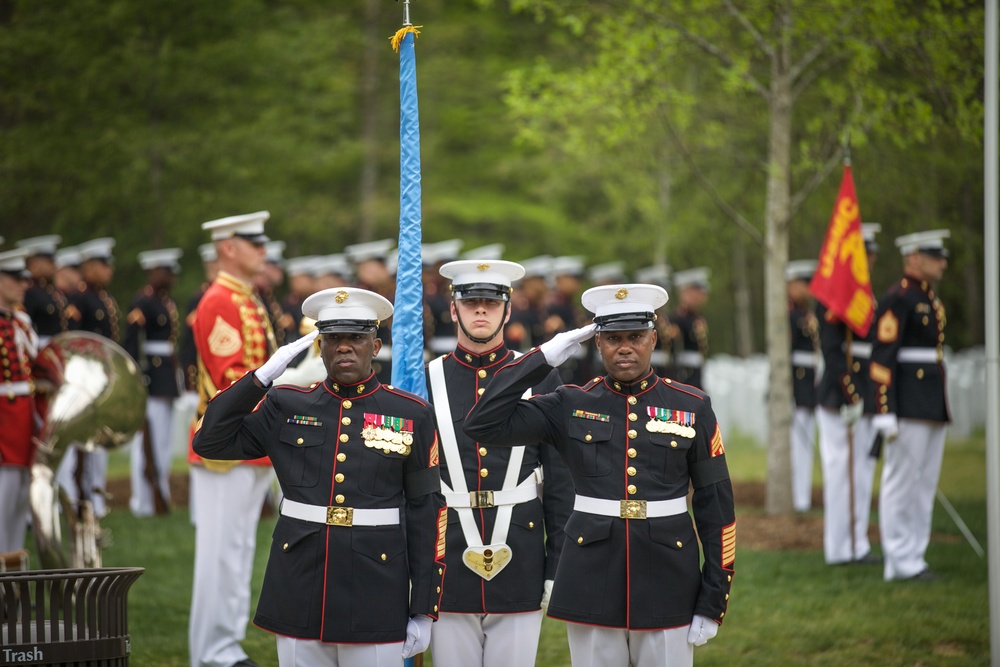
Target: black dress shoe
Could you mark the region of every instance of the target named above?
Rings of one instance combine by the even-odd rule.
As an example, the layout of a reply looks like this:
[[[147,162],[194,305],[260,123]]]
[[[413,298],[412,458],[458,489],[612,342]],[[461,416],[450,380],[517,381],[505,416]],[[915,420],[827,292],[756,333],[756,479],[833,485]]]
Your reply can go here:
[[[885,562],[882,556],[875,555],[870,552],[853,561],[853,564],[860,565],[881,565]]]
[[[906,579],[908,581],[914,581],[929,582],[938,580],[940,576],[929,569],[926,569]]]
[[[248,658],[242,660],[233,664],[232,667],[259,667],[257,663]]]

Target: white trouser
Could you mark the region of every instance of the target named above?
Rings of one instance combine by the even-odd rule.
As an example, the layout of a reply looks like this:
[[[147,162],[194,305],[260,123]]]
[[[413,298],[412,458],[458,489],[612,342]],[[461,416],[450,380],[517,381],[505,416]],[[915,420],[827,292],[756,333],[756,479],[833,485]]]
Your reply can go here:
[[[83,499],[91,501],[95,517],[102,518],[107,514],[107,504],[102,492],[106,490],[108,459],[108,451],[101,447],[97,447],[91,452],[81,452],[75,443],[68,447],[56,472],[56,480],[60,487],[66,491],[68,498],[75,503],[80,500],[79,488],[76,479],[78,461],[82,462],[81,481],[83,488]]]
[[[191,466],[190,483],[199,500],[194,510],[196,533],[193,587],[189,625],[189,641],[190,663],[191,667],[227,667],[248,657],[239,643],[244,639],[250,611],[251,593],[250,589],[256,542],[256,534],[263,501],[273,476],[273,470],[270,466],[240,465],[225,473],[210,472],[201,466]]]
[[[795,407],[793,414],[791,433],[791,449],[790,453],[792,473],[792,488],[793,506],[795,510],[801,512],[808,511],[811,507],[812,482],[815,436],[815,413],[813,409],[804,407]]]
[[[693,666],[694,646],[687,641],[689,625],[671,629],[646,631],[591,626],[568,622],[566,626],[573,667],[661,667],[689,667]]]
[[[864,416],[855,425],[851,432],[853,439],[853,451],[848,447],[848,428],[837,411],[818,407],[817,412],[823,480],[824,532],[824,557],[827,564],[846,563],[866,556],[871,548],[868,536],[872,487],[877,460],[869,455],[874,435],[870,416]],[[853,482],[853,516],[854,548],[852,553],[852,537],[851,486]]]
[[[278,658],[280,667],[399,667],[403,665],[402,650],[403,642],[372,644],[344,644],[324,643],[317,640],[306,640],[278,635],[276,638]]]
[[[532,612],[489,614],[461,613],[441,613],[433,627],[430,646],[435,667],[532,667],[535,663],[538,642],[543,616],[542,610]]]
[[[898,419],[899,434],[896,439],[883,445],[884,457],[881,481],[879,511],[880,532],[884,559],[884,577],[886,581],[911,577],[928,568],[924,557],[930,538],[932,513],[942,462],[946,432],[946,423],[907,419]]]
[[[169,504],[170,498],[169,480],[171,457],[172,435],[173,399],[169,397],[151,397],[147,397],[146,416],[151,446],[153,453],[158,487],[165,501]],[[146,476],[145,470],[146,462],[144,443],[144,432],[140,429],[131,442],[131,458],[130,462],[131,488],[130,509],[135,516],[147,517],[155,514],[153,488]]]
[[[16,466],[0,466],[0,553],[8,553],[23,550],[30,509],[29,500],[30,471],[28,468]]]

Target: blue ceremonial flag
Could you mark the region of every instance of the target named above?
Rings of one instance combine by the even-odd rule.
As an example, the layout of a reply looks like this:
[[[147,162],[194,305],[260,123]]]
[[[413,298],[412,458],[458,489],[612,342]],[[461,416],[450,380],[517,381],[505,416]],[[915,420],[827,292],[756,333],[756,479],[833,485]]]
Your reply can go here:
[[[414,44],[418,29],[409,24],[408,17],[406,23],[391,39],[393,47],[400,55],[400,206],[397,279],[391,332],[393,345],[391,383],[398,387],[427,399],[424,365],[422,268],[421,247],[421,179],[419,125]]]

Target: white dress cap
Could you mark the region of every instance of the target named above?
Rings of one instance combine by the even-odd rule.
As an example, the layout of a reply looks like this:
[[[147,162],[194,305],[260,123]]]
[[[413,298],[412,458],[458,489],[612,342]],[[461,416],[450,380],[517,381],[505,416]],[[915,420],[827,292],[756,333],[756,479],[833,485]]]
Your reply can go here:
[[[940,229],[914,233],[896,238],[895,243],[903,256],[918,252],[941,257],[948,257],[948,253],[944,245],[944,239],[951,237],[949,229]]]
[[[873,223],[862,223],[862,233],[867,253],[878,253],[879,247],[875,239],[876,235],[881,231],[881,223],[871,222]]]
[[[700,267],[674,273],[673,280],[675,287],[680,288],[691,286],[700,288],[707,291],[709,288],[709,282],[710,270],[706,267]]]
[[[312,275],[313,271],[313,267],[317,260],[322,258],[319,256],[312,255],[290,258],[285,261],[285,272],[290,277],[301,275]]]
[[[588,272],[588,278],[594,283],[602,284],[612,282],[623,282],[628,280],[624,270],[624,262],[620,261],[614,261],[606,263],[595,265],[589,268]]]
[[[634,276],[637,283],[643,283],[659,285],[665,287],[670,284],[671,268],[668,264],[656,264],[648,267],[641,268],[636,270]]]
[[[797,260],[787,263],[785,272],[786,281],[806,280],[810,280],[815,272],[817,264],[817,260]]]
[[[113,259],[112,249],[116,243],[114,238],[104,237],[83,243],[77,246],[81,257],[81,261],[85,261],[95,259],[109,261]]]
[[[524,278],[547,278],[551,272],[553,258],[546,254],[522,260],[521,264],[525,271]]]
[[[581,277],[584,275],[584,258],[581,256],[561,256],[553,259],[551,267],[551,274],[553,277],[565,275]]]
[[[207,263],[214,262],[218,260],[217,252],[213,242],[199,245],[199,254],[203,263]]]
[[[222,240],[236,236],[243,238],[253,243],[265,243],[270,240],[264,233],[264,225],[270,216],[269,211],[259,211],[254,213],[231,216],[206,222],[201,225],[202,229],[211,232],[210,238],[214,241]]]
[[[389,252],[395,247],[395,241],[392,239],[383,239],[376,241],[368,242],[350,245],[344,248],[344,253],[349,261],[355,265],[364,261],[375,259],[385,262],[388,258]]]
[[[500,260],[505,249],[505,245],[501,243],[495,243],[486,245],[467,251],[462,254],[462,258],[468,260]]]
[[[524,268],[518,263],[502,260],[459,260],[444,264],[439,271],[442,276],[452,280],[452,293],[455,300],[481,298],[508,301],[512,283],[524,276]]]
[[[663,287],[650,284],[614,284],[593,287],[585,291],[581,298],[582,305],[595,315],[594,321],[597,325],[597,331],[630,330],[652,329],[656,318],[655,311],[668,303],[668,294]]]
[[[423,244],[421,248],[421,258],[423,266],[433,266],[439,263],[451,261],[458,259],[463,242],[461,239],[453,239],[434,243]]]
[[[141,252],[137,256],[141,268],[147,270],[158,268],[167,268],[178,274],[180,270],[179,260],[184,252],[179,248],[167,248]]]
[[[337,253],[318,257],[313,264],[313,276],[317,277],[325,275],[336,275],[348,281],[352,278],[352,268],[345,254],[341,253]]]
[[[78,246],[68,246],[59,249],[55,255],[55,261],[57,269],[71,267],[78,267],[82,261],[82,258]]]
[[[346,332],[351,333],[375,333],[380,322],[389,318],[393,312],[393,306],[387,299],[376,293],[359,288],[344,287],[321,290],[307,297],[302,305],[302,314],[315,320],[320,333]]]
[[[62,239],[60,235],[45,235],[21,240],[16,243],[16,247],[25,249],[27,257],[42,255],[54,256],[58,246]]]
[[[0,253],[0,272],[14,275],[18,277],[27,278],[26,264],[25,259],[27,250],[23,248],[18,248]]]
[[[265,243],[265,261],[273,264],[282,265],[284,261],[283,254],[286,245],[284,241],[278,240]]]

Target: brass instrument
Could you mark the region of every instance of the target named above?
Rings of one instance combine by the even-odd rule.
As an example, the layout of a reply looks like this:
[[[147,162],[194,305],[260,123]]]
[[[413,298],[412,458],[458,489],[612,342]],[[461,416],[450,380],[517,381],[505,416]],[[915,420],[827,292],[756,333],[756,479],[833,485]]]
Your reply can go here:
[[[101,567],[102,533],[87,493],[82,493],[79,502],[73,503],[55,481],[54,471],[70,446],[76,446],[83,452],[93,452],[96,448],[116,449],[128,442],[144,424],[147,392],[142,374],[134,359],[118,345],[106,338],[89,332],[74,331],[56,335],[38,355],[36,366],[44,378],[38,385],[50,385],[46,420],[37,441],[37,450],[29,492],[34,532],[40,560],[44,569]],[[63,541],[64,525],[72,543],[66,547]]]

